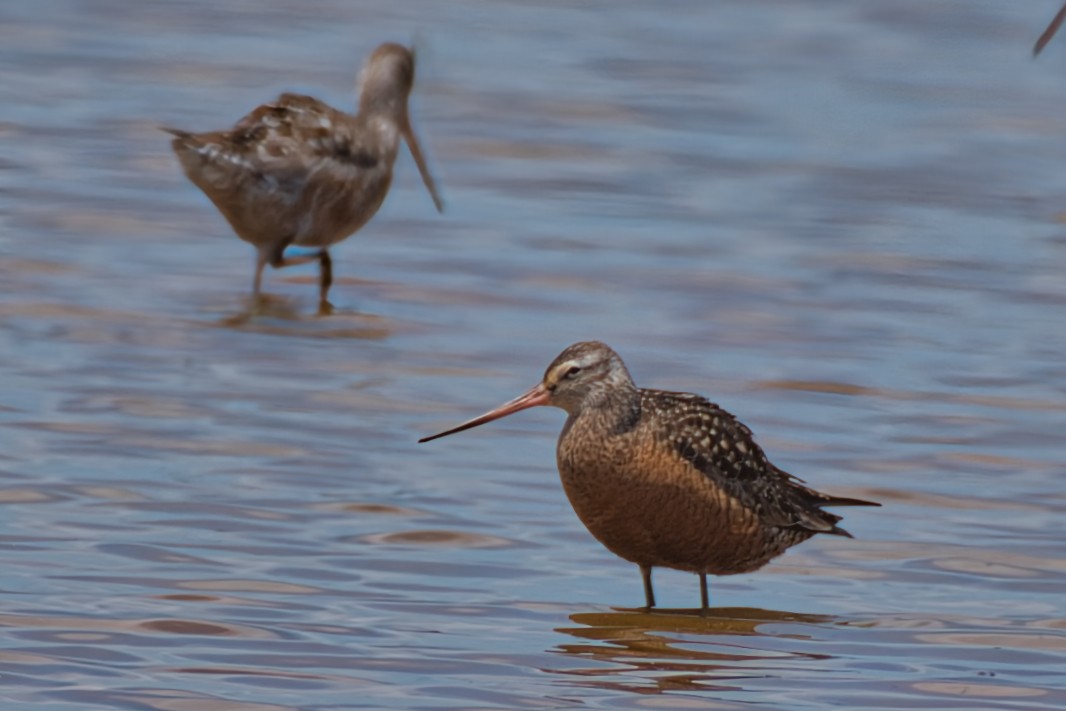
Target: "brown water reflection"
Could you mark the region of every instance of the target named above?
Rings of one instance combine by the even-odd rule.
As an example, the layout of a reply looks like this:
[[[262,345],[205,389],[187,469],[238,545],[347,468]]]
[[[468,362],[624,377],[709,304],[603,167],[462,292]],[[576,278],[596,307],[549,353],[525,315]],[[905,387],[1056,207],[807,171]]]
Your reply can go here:
[[[793,656],[824,660],[824,655],[803,653],[789,654],[762,648],[758,641],[743,642],[739,638],[763,635],[762,627],[773,622],[815,624],[831,623],[831,617],[745,608],[715,608],[703,614],[698,610],[623,611],[604,613],[578,613],[570,616],[571,621],[583,627],[558,629],[581,639],[592,640],[598,644],[571,644],[559,646],[563,653],[600,662],[610,662],[614,669],[607,671],[600,667],[559,670],[563,673],[591,677],[610,677],[616,681],[592,680],[589,685],[641,693],[709,690],[743,690],[743,678],[758,672],[763,662],[774,662]]]
[[[241,311],[220,319],[219,325],[251,332],[284,336],[293,335],[295,330],[304,337],[370,340],[387,339],[397,327],[381,316],[334,310],[327,317],[309,316],[304,313],[305,305],[295,299],[265,294]]]
[[[862,707],[889,692],[902,698],[928,693],[971,700],[975,708],[996,708],[997,698],[1043,698],[1051,709],[1065,697],[1038,684],[1030,686],[997,680],[1014,664],[1039,664],[1041,652],[1062,652],[1062,638],[1048,638],[1025,625],[1013,632],[980,632],[975,630],[1009,627],[1000,620],[955,617],[923,618],[900,616],[852,619],[746,608],[717,608],[707,615],[692,611],[581,613],[570,616],[578,626],[559,630],[591,643],[561,644],[559,652],[598,664],[550,670],[586,678],[588,686],[642,694],[668,694],[672,692],[719,692],[722,708],[735,708],[726,700],[732,692],[756,692],[764,701],[799,702],[810,694],[801,687],[790,689],[774,680],[780,677],[826,683],[835,677],[839,683],[864,670],[878,670],[882,682],[864,689],[853,689],[850,703]],[[937,661],[925,668],[914,667],[907,659],[918,648],[928,648]]]

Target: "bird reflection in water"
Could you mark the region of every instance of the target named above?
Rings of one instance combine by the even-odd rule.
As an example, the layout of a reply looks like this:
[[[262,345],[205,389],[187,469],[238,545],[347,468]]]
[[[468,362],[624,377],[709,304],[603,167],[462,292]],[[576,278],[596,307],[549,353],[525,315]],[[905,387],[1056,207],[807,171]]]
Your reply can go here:
[[[384,316],[344,310],[332,313],[331,318],[323,319],[307,315],[301,310],[297,299],[274,294],[262,294],[257,298],[253,298],[241,312],[220,318],[217,324],[226,328],[287,336],[368,340],[384,340],[392,334],[393,322]]]
[[[569,656],[596,662],[593,666],[545,670],[552,673],[581,677],[577,684],[645,694],[673,691],[742,691],[744,680],[779,673],[782,663],[791,660],[827,659],[830,655],[784,651],[780,640],[809,636],[794,628],[809,625],[826,625],[838,622],[835,617],[753,608],[715,608],[711,610],[661,610],[654,613],[640,610],[576,613],[569,617],[577,626],[556,629],[577,638],[577,642],[559,645],[557,651]],[[784,633],[779,625],[789,625]]]

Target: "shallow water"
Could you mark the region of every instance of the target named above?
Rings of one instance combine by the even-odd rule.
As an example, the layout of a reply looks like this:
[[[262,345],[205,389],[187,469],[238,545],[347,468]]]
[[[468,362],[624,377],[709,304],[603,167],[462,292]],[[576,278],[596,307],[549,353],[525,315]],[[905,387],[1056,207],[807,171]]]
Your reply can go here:
[[[0,263],[0,695],[5,708],[209,711],[364,708],[858,708],[1057,709],[1066,706],[1066,495],[1063,491],[1066,268],[1066,43],[1059,37],[1035,63],[1027,52],[1057,3],[836,1],[600,4],[263,2],[70,2],[0,5]],[[748,422],[775,462],[824,491],[879,500],[885,508],[845,510],[854,540],[814,539],[756,573],[713,581],[711,615],[699,617],[694,576],[657,571],[661,612],[644,614],[638,571],[598,547],[570,511],[555,474],[553,449],[562,413],[541,409],[426,446],[414,442],[524,391],[564,345],[593,337],[616,347],[641,385],[704,392]],[[387,204],[369,226],[335,251],[334,317],[316,318],[313,267],[267,273],[268,307],[247,310],[253,255],[180,172],[157,125],[218,129],[282,90],[307,91],[349,107],[357,63],[385,39],[417,42],[420,64],[413,110],[449,205],[439,217],[405,154]]]

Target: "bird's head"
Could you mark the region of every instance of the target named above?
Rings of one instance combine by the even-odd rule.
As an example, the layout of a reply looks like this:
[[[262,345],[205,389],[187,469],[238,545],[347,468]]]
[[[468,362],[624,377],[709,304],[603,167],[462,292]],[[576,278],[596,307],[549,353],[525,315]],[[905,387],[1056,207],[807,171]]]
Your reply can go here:
[[[384,43],[373,52],[359,75],[360,95],[359,112],[361,116],[371,116],[383,117],[390,123],[394,122],[407,144],[416,163],[425,185],[438,211],[443,212],[444,204],[429,169],[409,118],[408,99],[414,83],[415,73],[415,56],[414,51],[396,43]]]
[[[552,406],[561,408],[574,417],[586,408],[599,406],[618,394],[635,392],[636,388],[621,358],[608,345],[595,341],[575,343],[560,353],[548,367],[541,382],[522,395],[480,416],[449,430],[418,440],[424,442],[475,427],[525,409],[537,406]]]

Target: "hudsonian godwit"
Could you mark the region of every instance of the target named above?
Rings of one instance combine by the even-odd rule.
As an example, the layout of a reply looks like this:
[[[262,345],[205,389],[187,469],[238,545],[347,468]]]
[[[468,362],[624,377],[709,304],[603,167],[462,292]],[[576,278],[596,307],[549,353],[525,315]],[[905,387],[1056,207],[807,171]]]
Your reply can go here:
[[[174,129],[163,129],[175,135],[172,145],[188,178],[208,196],[240,238],[258,249],[252,291],[259,297],[263,268],[268,264],[276,268],[316,260],[320,262],[320,312],[329,312],[328,292],[333,279],[329,247],[356,232],[374,216],[388,193],[401,136],[405,139],[438,211],[444,209],[408,115],[408,98],[414,82],[415,60],[412,50],[387,42],[375,50],[360,74],[361,91],[358,114],[349,115],[312,97],[287,93],[253,110],[229,130],[196,134]]]
[[[637,388],[620,357],[603,342],[581,342],[568,347],[549,365],[540,384],[512,401],[450,430],[419,440],[423,442],[468,429],[534,406],[548,405],[566,410],[568,417],[557,445],[557,463],[564,489],[578,516],[595,538],[616,555],[640,566],[648,609],[656,605],[651,575],[654,566],[694,572],[699,576],[702,609],[708,609],[707,574],[726,575],[755,571],[792,546],[820,533],[851,537],[838,523],[841,517],[821,509],[826,506],[879,506],[872,502],[823,494],[803,485],[800,480],[773,465],[753,439],[751,431],[728,412],[699,395]]]

